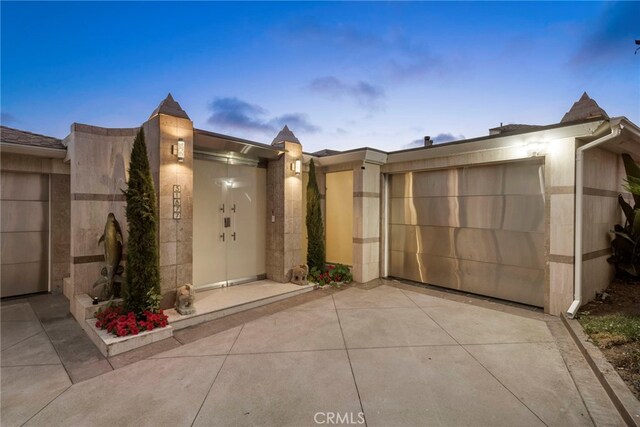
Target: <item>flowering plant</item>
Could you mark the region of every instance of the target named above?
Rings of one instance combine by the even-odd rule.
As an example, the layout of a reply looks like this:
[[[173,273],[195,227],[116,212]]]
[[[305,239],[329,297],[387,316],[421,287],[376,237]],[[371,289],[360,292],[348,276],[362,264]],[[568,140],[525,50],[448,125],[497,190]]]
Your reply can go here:
[[[102,329],[106,329],[108,332],[120,337],[130,335],[136,335],[142,331],[150,331],[157,327],[165,327],[168,323],[168,317],[164,314],[162,310],[156,313],[146,310],[137,318],[132,311],[125,313],[122,306],[111,305],[99,310],[94,316],[97,320],[96,327]]]
[[[341,264],[328,264],[323,270],[313,267],[310,272],[308,278],[309,281],[317,283],[320,287],[328,284],[332,286],[338,286],[342,283],[350,283],[352,280],[352,275],[348,266]]]

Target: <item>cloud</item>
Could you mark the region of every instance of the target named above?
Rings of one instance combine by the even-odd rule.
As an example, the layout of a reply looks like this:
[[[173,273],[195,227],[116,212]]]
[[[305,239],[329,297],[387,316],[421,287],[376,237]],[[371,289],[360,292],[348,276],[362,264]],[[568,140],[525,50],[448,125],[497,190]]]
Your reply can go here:
[[[311,123],[306,115],[301,113],[289,113],[274,117],[268,117],[268,113],[265,109],[258,105],[249,103],[234,97],[224,97],[215,99],[211,103],[209,107],[212,112],[207,121],[211,125],[225,129],[236,131],[245,131],[258,133],[267,136],[272,136],[286,124],[295,132],[314,133],[319,132],[320,128]]]
[[[5,125],[12,124],[17,122],[17,119],[12,114],[4,112],[0,112],[0,124]]]
[[[285,42],[295,45],[306,45],[311,49],[331,49],[335,58],[342,57],[344,61],[351,62],[375,64],[375,69],[381,70],[385,77],[398,82],[410,79],[420,79],[426,76],[445,78],[451,75],[453,70],[461,70],[460,65],[468,63],[449,51],[446,58],[433,50],[431,45],[423,38],[416,37],[416,33],[400,27],[393,27],[369,29],[341,23],[331,24],[320,22],[312,17],[307,16],[290,21],[280,27],[278,33]]]
[[[372,47],[380,44],[380,39],[377,35],[360,30],[352,26],[344,24],[328,25],[320,22],[311,17],[300,17],[283,25],[280,29],[281,36],[288,41],[295,43],[311,43],[318,42],[324,44],[328,43],[353,48],[363,48]]]
[[[338,98],[347,97],[354,99],[360,107],[370,110],[375,110],[380,108],[380,102],[385,96],[384,90],[380,87],[364,81],[358,81],[354,83],[348,83],[333,76],[327,76],[314,79],[309,83],[308,88],[312,91],[334,99]]]
[[[273,133],[273,127],[264,121],[261,117],[265,115],[266,111],[261,107],[257,105],[250,104],[237,98],[216,98],[211,104],[212,115],[207,120],[209,124],[235,130],[246,130],[266,133],[267,132]]]
[[[573,65],[587,65],[597,61],[599,62],[626,56],[632,57],[635,49],[634,39],[640,39],[640,3],[632,1],[606,3],[601,13],[591,24],[576,53],[571,60]]]
[[[293,130],[308,133],[318,133],[321,129],[317,126],[313,125],[308,119],[307,115],[299,113],[290,113],[275,118],[270,120],[269,123],[273,125],[278,129],[280,129],[286,125]]]
[[[461,134],[457,135],[457,136],[451,133],[441,133],[436,136],[432,138],[434,144],[444,143],[453,141],[464,140],[465,136]],[[403,148],[418,148],[424,146],[424,138],[420,138],[422,139],[417,139],[403,146]]]
[[[465,139],[465,136],[461,134],[457,136],[451,133],[441,133],[439,134],[433,138],[434,144],[449,142],[454,141],[461,140]]]

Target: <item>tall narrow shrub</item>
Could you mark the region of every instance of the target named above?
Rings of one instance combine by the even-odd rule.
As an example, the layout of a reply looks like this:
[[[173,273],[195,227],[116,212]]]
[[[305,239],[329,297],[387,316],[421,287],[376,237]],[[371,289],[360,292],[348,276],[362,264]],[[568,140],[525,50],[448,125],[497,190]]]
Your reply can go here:
[[[320,196],[317,183],[314,161],[311,159],[309,177],[307,188],[307,203],[306,222],[308,238],[307,262],[310,270],[315,267],[322,271],[325,264],[325,252],[324,225],[322,219],[320,200]]]
[[[160,284],[159,265],[159,256],[157,234],[158,217],[154,184],[149,164],[143,129],[141,127],[134,141],[130,159],[128,187],[124,192],[126,196],[126,215],[128,223],[128,245],[126,271],[126,278],[123,294],[125,309],[140,315],[146,310],[156,311],[159,307]]]

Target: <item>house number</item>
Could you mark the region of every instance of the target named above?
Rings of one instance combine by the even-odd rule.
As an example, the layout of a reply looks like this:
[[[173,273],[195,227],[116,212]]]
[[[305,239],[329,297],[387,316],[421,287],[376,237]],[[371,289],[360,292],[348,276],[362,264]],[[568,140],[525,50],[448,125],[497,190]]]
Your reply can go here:
[[[181,219],[181,186],[179,185],[174,185],[173,188],[173,219],[177,220]]]

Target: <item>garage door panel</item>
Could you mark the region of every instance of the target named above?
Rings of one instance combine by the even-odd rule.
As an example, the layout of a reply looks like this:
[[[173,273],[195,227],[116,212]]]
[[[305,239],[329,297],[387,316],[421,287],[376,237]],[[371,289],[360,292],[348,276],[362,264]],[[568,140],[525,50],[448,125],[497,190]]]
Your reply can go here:
[[[48,232],[17,232],[15,233],[3,233],[1,245],[2,247],[2,264],[28,263],[46,260],[48,249]]]
[[[508,230],[529,231],[542,233],[544,230],[544,199],[542,194],[536,196],[530,195],[507,196],[506,199],[503,224],[502,229]]]
[[[389,218],[390,275],[398,277],[539,306],[543,305],[544,261],[544,220],[545,216],[542,175],[542,164],[538,162],[520,162],[504,164],[392,175],[390,179],[390,214]]]
[[[37,231],[46,230],[48,225],[48,202],[44,201],[11,201],[2,201],[2,207],[0,217],[0,231],[5,232],[14,232]]]
[[[444,227],[437,227],[402,225],[391,225],[391,240],[390,247],[391,251],[404,252],[409,256],[419,254],[453,258],[538,269],[544,269],[544,259],[542,255],[544,250],[544,235],[537,233],[529,233],[498,230],[490,230]]]
[[[20,295],[48,290],[49,246],[49,178],[48,174],[8,172],[4,170],[0,176],[0,239],[1,243],[0,274],[2,282],[0,296],[4,297]]]
[[[47,175],[26,173],[2,172],[0,175],[0,188],[1,196],[3,201],[10,200],[27,200],[44,201],[48,200],[49,187]]]
[[[390,198],[390,224],[406,224],[427,226],[477,228],[484,229],[499,229],[528,232],[544,232],[544,202],[542,196],[516,195],[505,196],[470,196],[452,197]]]
[[[525,163],[519,161],[514,163],[508,163],[504,165],[505,170],[504,185],[504,194],[527,195],[539,195],[543,193],[544,185],[543,181],[544,173],[544,165],[537,162]]]
[[[421,254],[417,256],[397,251],[391,251],[391,269],[401,270],[405,279],[498,298],[538,306],[543,306],[543,295],[540,291],[540,283],[545,279],[543,270],[450,258],[433,256]]]
[[[46,285],[48,278],[46,263],[37,262],[31,263],[9,264],[3,264],[0,269],[1,290],[0,290],[2,297],[6,297],[39,292],[47,289]],[[42,284],[46,286],[43,288]]]

